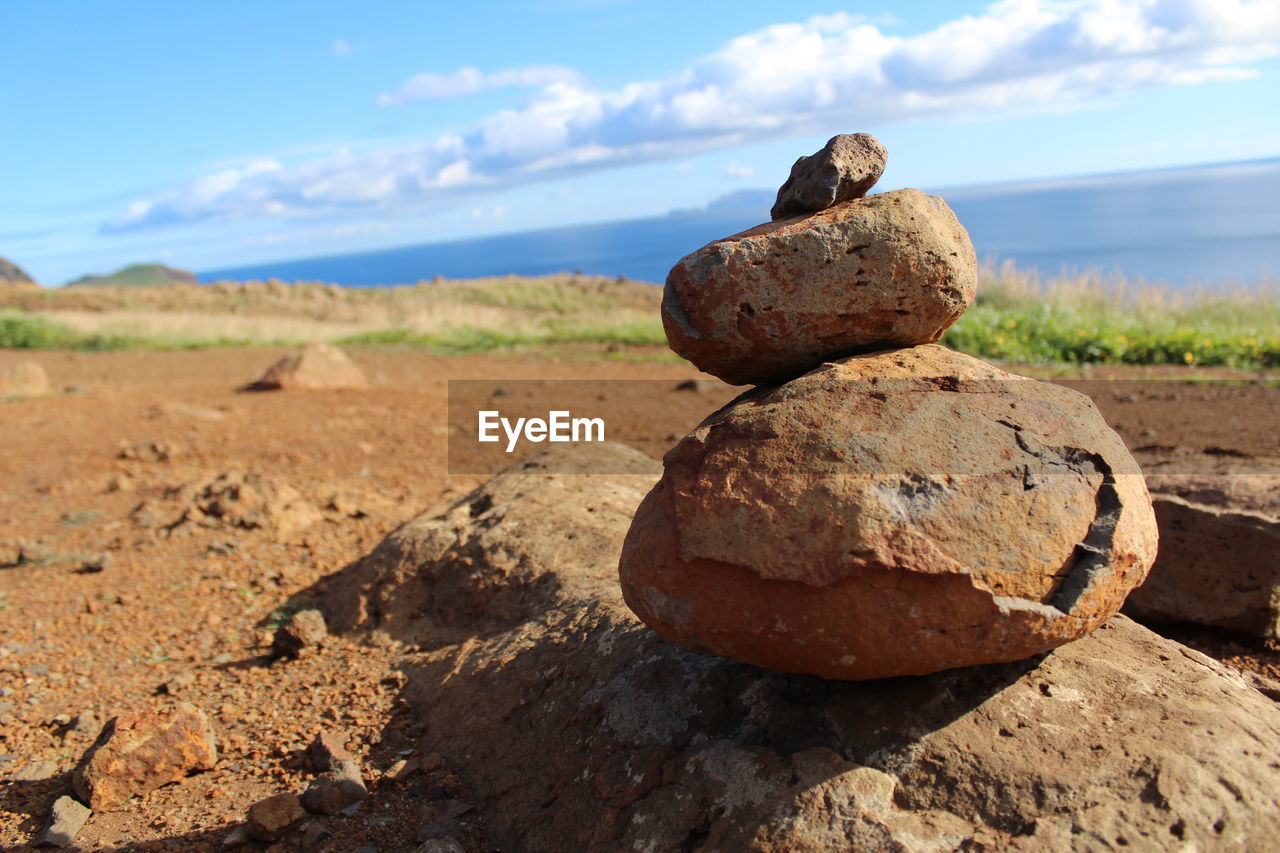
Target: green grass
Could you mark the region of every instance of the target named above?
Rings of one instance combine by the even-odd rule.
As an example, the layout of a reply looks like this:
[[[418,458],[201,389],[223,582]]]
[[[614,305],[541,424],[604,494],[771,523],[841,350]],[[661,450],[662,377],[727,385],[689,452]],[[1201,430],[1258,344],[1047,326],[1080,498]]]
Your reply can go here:
[[[1280,367],[1280,292],[1268,284],[1249,290],[1197,292],[1176,295],[1150,288],[1136,289],[1122,280],[1101,281],[1095,275],[1044,282],[1007,266],[998,273],[985,269],[977,301],[946,334],[941,343],[981,358],[1029,364],[1188,365],[1259,369]]]
[[[544,319],[536,330],[527,332],[506,332],[500,330],[463,326],[436,333],[420,333],[405,329],[389,329],[359,334],[336,341],[337,345],[423,348],[448,355],[463,355],[550,345],[578,343],[615,344],[621,346],[665,346],[666,342],[659,317],[651,320],[592,324],[562,321],[553,317]]]
[[[293,346],[293,341],[260,341],[245,339],[215,338],[193,338],[187,339],[157,338],[109,334],[90,334],[80,333],[45,318],[10,314],[0,314],[0,349],[55,349],[89,351],[128,350],[182,350],[261,346]]]
[[[1058,305],[1033,305],[1010,310],[975,304],[947,333],[941,343],[980,358],[1029,364],[1178,365],[1219,366],[1239,368],[1280,368],[1280,336],[1254,325],[1242,327],[1192,323],[1171,318],[1146,318],[1126,316],[1122,313],[1096,314]]]
[[[17,315],[0,315],[0,347],[16,349],[44,349],[67,348],[74,337],[70,331],[63,326],[44,319]]]
[[[977,301],[944,336],[943,344],[982,358],[1013,363],[1057,365],[1189,365],[1260,369],[1280,368],[1280,286],[1270,281],[1248,289],[1172,293],[1115,278],[1104,281],[1095,275],[1043,279],[1008,266],[983,268]],[[391,327],[354,334],[335,342],[345,346],[420,348],[447,355],[465,355],[498,351],[545,353],[564,345],[593,344],[610,346],[604,357],[627,358],[627,347],[666,347],[656,303],[646,292],[612,291],[603,283],[571,276],[562,280],[521,279],[443,283],[442,299],[453,303],[493,307],[509,312],[483,324],[467,324],[465,310],[430,331]],[[38,316],[0,313],[0,348],[101,350],[120,349],[192,349],[251,346],[291,346],[295,341],[183,336],[159,332],[144,337],[78,332]],[[637,303],[625,306],[615,300],[624,297]]]
[[[146,339],[116,335],[80,334],[62,325],[43,318],[18,315],[0,315],[0,348],[27,349],[68,349],[93,351],[156,348]]]

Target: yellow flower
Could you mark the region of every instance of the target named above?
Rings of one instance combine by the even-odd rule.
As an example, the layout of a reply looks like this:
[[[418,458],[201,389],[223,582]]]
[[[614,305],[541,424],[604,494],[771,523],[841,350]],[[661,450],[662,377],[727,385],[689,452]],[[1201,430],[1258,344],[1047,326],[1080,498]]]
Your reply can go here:
[[[1189,365],[1194,363],[1195,357],[1192,352],[1189,351],[1184,353],[1184,359],[1185,363]]]

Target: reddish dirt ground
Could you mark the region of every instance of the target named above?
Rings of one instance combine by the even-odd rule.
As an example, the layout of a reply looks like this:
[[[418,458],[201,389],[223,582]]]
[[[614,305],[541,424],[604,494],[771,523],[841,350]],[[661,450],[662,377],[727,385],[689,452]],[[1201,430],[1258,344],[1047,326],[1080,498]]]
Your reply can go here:
[[[465,390],[478,401],[513,396],[520,380],[607,380],[574,391],[609,411],[610,437],[657,456],[736,391],[723,386],[677,392],[677,382],[697,375],[690,366],[614,361],[439,357],[413,351],[353,353],[372,383],[360,391],[238,393],[281,352],[258,350],[169,353],[0,353],[0,368],[24,359],[41,362],[58,392],[42,398],[0,404],[0,815],[0,850],[21,850],[42,827],[53,798],[69,790],[70,772],[97,732],[77,732],[70,721],[89,712],[100,722],[120,712],[187,700],[210,713],[222,751],[217,768],[135,800],[123,811],[95,814],[76,841],[87,850],[214,850],[257,800],[284,791],[300,792],[312,774],[301,768],[300,751],[319,729],[335,730],[363,760],[372,796],[354,815],[326,819],[334,852],[372,845],[383,853],[413,850],[417,828],[432,821],[444,795],[465,800],[469,794],[449,767],[412,752],[421,733],[401,695],[404,679],[395,667],[396,650],[336,637],[321,651],[292,662],[269,658],[273,620],[319,579],[365,554],[392,528],[445,498],[461,496],[480,476],[448,473],[447,379],[485,380]],[[1273,380],[1219,371],[1211,381],[1190,381],[1183,371],[1113,371],[1067,382],[1092,396],[1146,467],[1165,471],[1240,470],[1280,471],[1280,389]],[[191,496],[181,488],[233,470],[262,475],[323,509],[324,519],[297,531],[276,532],[174,522]],[[1280,655],[1257,640],[1215,632],[1180,629],[1177,638],[1241,667],[1280,676]],[[416,759],[427,768],[400,780],[385,774],[399,758]],[[463,817],[469,843],[483,850],[483,813]],[[11,780],[37,762],[53,762],[53,776],[36,782]],[[477,470],[469,461],[455,458],[454,470]]]

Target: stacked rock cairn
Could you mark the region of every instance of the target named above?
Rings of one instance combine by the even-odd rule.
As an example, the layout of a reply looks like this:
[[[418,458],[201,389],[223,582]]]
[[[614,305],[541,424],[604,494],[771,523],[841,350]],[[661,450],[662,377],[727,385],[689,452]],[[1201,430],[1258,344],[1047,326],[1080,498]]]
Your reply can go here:
[[[665,284],[661,315],[672,350],[728,383],[757,385],[709,417],[665,455],[663,476],[638,509],[623,548],[619,572],[626,603],[647,625],[678,645],[778,670],[842,679],[880,678],[1028,658],[1080,637],[1113,616],[1153,563],[1157,539],[1151,500],[1136,462],[1087,397],[1064,387],[1021,377],[934,343],[976,297],[977,265],[970,238],[944,201],[911,188],[865,196],[882,173],[887,152],[873,136],[837,135],[819,153],[798,159],[772,210],[773,221],[709,244],[677,262]]]

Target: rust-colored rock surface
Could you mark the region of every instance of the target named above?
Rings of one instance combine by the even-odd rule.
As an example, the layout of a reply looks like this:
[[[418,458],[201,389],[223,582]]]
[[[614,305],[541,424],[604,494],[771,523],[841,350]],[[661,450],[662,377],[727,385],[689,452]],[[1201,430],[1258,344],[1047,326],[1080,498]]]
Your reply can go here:
[[[938,345],[859,356],[830,364],[779,387],[756,389],[711,416],[666,455],[664,476],[637,511],[619,568],[626,601],[643,621],[677,644],[775,669],[845,679],[880,678],[1025,658],[1084,635],[1118,611],[1127,593],[1144,579],[1156,553],[1156,530],[1149,496],[1136,462],[1087,397],[1068,389],[1015,376]]]
[[[250,836],[258,840],[268,842],[279,838],[307,817],[307,813],[302,807],[298,797],[291,793],[281,793],[256,803],[249,808],[247,815],[247,823]]]
[[[619,544],[641,499],[656,481],[662,468],[657,461],[625,445],[606,442],[558,445],[515,464],[459,500],[425,513],[392,532],[370,555],[331,578],[323,595],[329,627],[340,634],[361,627],[400,637],[413,636],[415,644],[430,645],[503,629],[522,622],[554,600],[565,573],[583,584],[590,577],[593,595],[616,589]]]
[[[904,189],[846,202],[808,216],[765,224],[705,246],[678,262],[667,277],[662,304],[663,323],[671,349],[700,368],[733,384],[763,383],[791,378],[827,360],[863,351],[935,342],[975,298],[977,283],[976,255],[968,235],[944,201],[913,189]]]
[[[1280,638],[1280,519],[1259,512],[1200,504],[1171,495],[1155,495],[1154,506],[1160,532],[1159,554],[1147,580],[1130,595],[1124,611],[1143,620],[1188,622],[1242,631],[1266,638]]]
[[[812,155],[800,157],[793,166],[787,180],[780,189],[771,211],[771,219],[775,220],[821,210],[838,203],[865,196],[882,175],[887,157],[887,150],[874,136],[864,133],[836,135],[821,150]]]
[[[194,772],[213,768],[217,760],[216,742],[211,723],[203,711],[187,703],[180,703],[172,709],[123,714],[109,721],[95,743],[83,756],[73,775],[73,785],[76,795],[96,812],[121,809],[131,797],[144,795],[166,784],[177,781]]]
[[[273,654],[281,657],[298,658],[323,646],[328,634],[323,615],[315,609],[305,609],[291,615],[286,622],[278,627],[273,637],[272,648]]]
[[[342,575],[327,602],[367,587],[416,618],[379,620],[372,600],[363,627],[416,647],[399,661],[423,733],[421,751],[440,754],[484,819],[486,849],[532,851],[952,851],[1163,850],[1177,847],[1266,851],[1280,828],[1280,707],[1228,668],[1118,616],[1087,637],[1032,660],[873,682],[834,681],[775,672],[681,649],[641,625],[622,602],[612,575],[625,525],[644,491],[614,475],[548,474],[559,467],[540,454],[498,475],[461,502],[429,511]],[[483,588],[501,594],[510,620],[461,619]],[[514,506],[536,506],[537,528],[522,527]],[[625,447],[600,445],[600,451],[626,460]]]
[[[363,372],[341,349],[325,343],[314,343],[306,346],[296,352],[277,361],[255,382],[248,387],[253,390],[318,390],[355,389],[367,387],[367,381]]]
[[[302,806],[308,811],[319,814],[334,815],[353,804],[367,799],[370,795],[362,777],[360,766],[354,761],[335,761],[332,768],[322,773],[311,781],[301,797]]]

